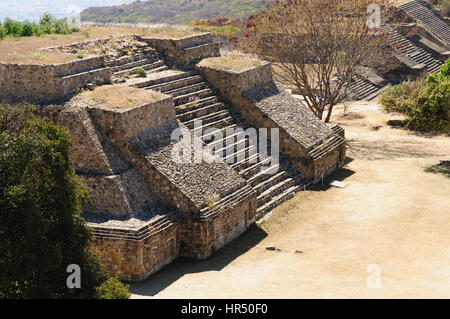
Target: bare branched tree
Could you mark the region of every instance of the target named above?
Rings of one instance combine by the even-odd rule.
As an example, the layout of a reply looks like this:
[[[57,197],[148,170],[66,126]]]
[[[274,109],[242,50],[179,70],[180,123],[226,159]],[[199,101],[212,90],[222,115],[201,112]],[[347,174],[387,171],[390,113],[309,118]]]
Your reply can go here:
[[[369,65],[383,57],[381,48],[384,43],[384,35],[380,28],[383,18],[387,18],[389,5],[387,0],[292,0],[282,1],[278,0],[264,9],[258,14],[250,17],[242,37],[241,46],[243,50],[255,54],[261,58],[274,62],[277,67],[274,71],[280,80],[297,88],[308,106],[322,120],[327,109],[328,111],[324,122],[329,122],[334,105],[340,102],[346,94],[348,86],[360,67]]]

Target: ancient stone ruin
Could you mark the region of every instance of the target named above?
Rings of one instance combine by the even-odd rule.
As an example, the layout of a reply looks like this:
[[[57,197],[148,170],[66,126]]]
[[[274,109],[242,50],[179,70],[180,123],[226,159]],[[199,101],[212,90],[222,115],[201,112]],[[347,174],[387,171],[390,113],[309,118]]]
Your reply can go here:
[[[347,154],[343,129],[336,125],[330,127],[319,121],[306,106],[294,98],[273,79],[271,64],[257,60],[244,69],[223,68],[213,62],[220,57],[219,46],[213,42],[210,34],[206,33],[179,39],[168,39],[130,36],[90,41],[42,50],[69,52],[84,52],[85,58],[66,63],[52,65],[0,64],[0,92],[2,101],[26,101],[40,104],[44,114],[56,123],[67,127],[72,143],[71,159],[77,172],[89,190],[90,200],[83,213],[94,234],[91,247],[111,273],[121,273],[125,280],[141,281],[179,256],[205,259],[242,233],[259,218],[306,187],[342,167]],[[198,139],[187,155],[197,159],[191,162],[176,161],[173,154],[180,155],[180,142],[188,145]],[[268,141],[267,150],[254,142],[255,138]],[[140,77],[134,76],[141,68],[146,72]],[[95,51],[99,44],[108,51]],[[267,128],[267,138],[259,128]],[[199,157],[197,150],[205,150]]]

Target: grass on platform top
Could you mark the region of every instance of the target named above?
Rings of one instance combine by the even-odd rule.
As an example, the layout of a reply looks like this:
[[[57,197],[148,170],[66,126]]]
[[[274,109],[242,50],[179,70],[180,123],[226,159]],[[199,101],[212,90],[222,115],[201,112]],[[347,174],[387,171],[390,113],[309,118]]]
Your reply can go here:
[[[202,33],[186,26],[155,25],[147,27],[119,27],[115,26],[93,27],[84,27],[78,32],[66,35],[48,34],[38,37],[6,38],[0,41],[0,63],[19,63],[42,64],[53,64],[69,62],[77,59],[77,55],[55,52],[50,53],[39,51],[39,49],[92,40],[107,38],[111,36],[132,35],[134,34],[143,36],[152,37],[171,38],[176,39]]]
[[[205,66],[222,70],[229,71],[240,72],[252,69],[253,68],[258,67],[264,64],[264,62],[258,59],[245,55],[224,55],[226,56],[208,58],[203,60],[198,64],[201,66]]]
[[[91,100],[96,104],[110,108],[114,108],[118,109],[144,105],[152,103],[164,97],[164,95],[160,93],[148,90],[119,85],[104,85],[95,88],[93,91],[85,91],[80,94],[81,97]]]

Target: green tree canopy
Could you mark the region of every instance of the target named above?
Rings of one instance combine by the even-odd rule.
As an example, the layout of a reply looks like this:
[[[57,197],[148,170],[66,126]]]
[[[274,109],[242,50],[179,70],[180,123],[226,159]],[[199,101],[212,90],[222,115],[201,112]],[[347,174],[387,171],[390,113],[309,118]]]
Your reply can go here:
[[[31,107],[0,106],[0,298],[99,298],[99,287],[110,277],[102,271],[98,258],[88,252],[88,244],[90,233],[85,221],[80,215],[87,194],[69,159],[70,142],[66,131],[35,115],[35,109]],[[81,271],[81,289],[69,289],[66,283],[68,276],[67,267],[72,264],[80,265]]]

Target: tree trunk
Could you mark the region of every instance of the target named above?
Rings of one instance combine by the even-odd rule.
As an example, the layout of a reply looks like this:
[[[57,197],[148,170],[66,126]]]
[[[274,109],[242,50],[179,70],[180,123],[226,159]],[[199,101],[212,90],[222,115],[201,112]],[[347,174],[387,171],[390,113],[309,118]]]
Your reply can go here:
[[[329,107],[327,116],[325,120],[325,123],[329,123],[331,118],[332,112],[334,105],[330,105],[330,107]]]

